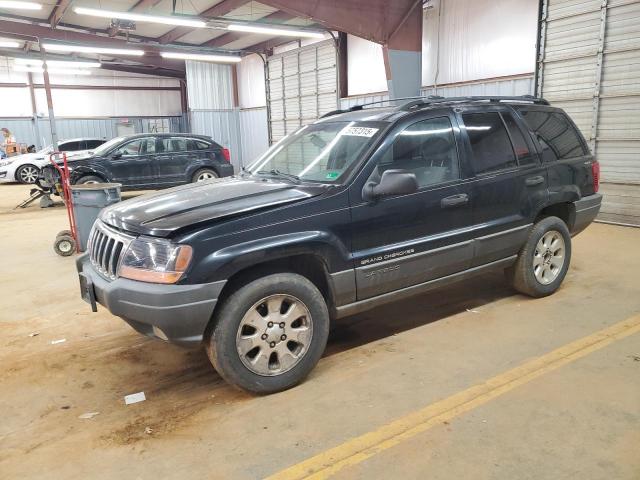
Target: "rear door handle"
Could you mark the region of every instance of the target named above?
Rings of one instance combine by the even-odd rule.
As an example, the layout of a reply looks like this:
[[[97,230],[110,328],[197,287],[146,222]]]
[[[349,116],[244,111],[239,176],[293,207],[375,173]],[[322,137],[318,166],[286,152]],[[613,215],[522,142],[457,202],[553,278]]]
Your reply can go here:
[[[467,194],[459,194],[446,197],[441,200],[441,208],[446,208],[458,206],[463,205],[468,203],[469,199]]]
[[[534,177],[530,177],[526,178],[525,182],[526,186],[533,186],[541,184],[545,181],[543,176],[532,176]]]

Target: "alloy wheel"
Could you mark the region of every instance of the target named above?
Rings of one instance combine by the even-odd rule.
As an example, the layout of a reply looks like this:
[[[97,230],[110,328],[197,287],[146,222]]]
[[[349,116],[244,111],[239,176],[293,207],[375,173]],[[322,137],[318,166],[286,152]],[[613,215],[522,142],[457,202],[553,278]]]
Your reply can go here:
[[[313,333],[313,324],[309,310],[303,302],[290,295],[276,294],[267,297],[255,303],[246,313],[243,317],[238,328],[236,339],[236,348],[242,362],[253,373],[264,376],[273,376],[282,374],[290,370],[301,361],[309,348]]]
[[[217,178],[213,173],[209,172],[203,172],[199,174],[197,178],[197,182],[205,181],[210,179]]]
[[[543,285],[548,285],[554,281],[562,270],[565,260],[565,242],[563,237],[558,231],[550,230],[543,235],[537,243],[533,258],[533,269],[536,280]]]
[[[33,183],[37,180],[38,174],[38,169],[32,166],[24,166],[20,171],[20,180],[25,183]]]

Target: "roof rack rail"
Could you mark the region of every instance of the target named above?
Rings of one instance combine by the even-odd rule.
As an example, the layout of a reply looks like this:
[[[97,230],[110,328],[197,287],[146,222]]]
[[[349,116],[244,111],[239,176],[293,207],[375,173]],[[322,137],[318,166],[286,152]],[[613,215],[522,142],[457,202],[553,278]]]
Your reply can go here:
[[[411,111],[424,106],[440,103],[475,102],[486,101],[495,103],[506,102],[515,102],[530,103],[542,105],[550,105],[546,99],[532,95],[512,96],[474,96],[446,97],[434,95],[424,96],[405,97],[374,101],[361,104],[355,105],[347,109],[339,109],[328,112],[319,118],[323,118],[339,114],[362,110],[367,106],[395,102],[403,100],[411,100],[397,107],[399,111]]]
[[[520,96],[473,96],[451,97],[427,97],[409,102],[399,107],[400,110],[409,111],[417,108],[421,106],[426,106],[437,103],[448,103],[465,102],[486,101],[495,103],[506,102],[517,102],[530,103],[542,105],[549,105],[549,103],[546,99],[529,95],[524,95]]]

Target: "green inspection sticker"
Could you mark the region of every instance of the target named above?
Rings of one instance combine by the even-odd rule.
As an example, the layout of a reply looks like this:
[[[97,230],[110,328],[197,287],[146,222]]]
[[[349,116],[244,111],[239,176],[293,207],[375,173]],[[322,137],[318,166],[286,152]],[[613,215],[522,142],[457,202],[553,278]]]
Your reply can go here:
[[[338,178],[339,174],[339,172],[328,172],[326,176],[327,179],[334,179]]]

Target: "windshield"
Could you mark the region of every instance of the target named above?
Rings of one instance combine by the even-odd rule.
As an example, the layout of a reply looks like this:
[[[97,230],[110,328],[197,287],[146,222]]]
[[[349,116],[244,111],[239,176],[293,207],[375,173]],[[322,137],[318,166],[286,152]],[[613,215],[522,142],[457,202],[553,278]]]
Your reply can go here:
[[[93,153],[96,155],[101,155],[105,153],[112,148],[112,147],[126,139],[126,137],[117,137],[113,139],[106,142],[95,149],[94,148]]]
[[[305,126],[276,144],[260,158],[247,168],[250,173],[255,174],[277,175],[298,177],[303,180],[333,183],[338,182],[343,175],[359,158],[364,151],[380,133],[384,124],[377,122],[328,122]]]

